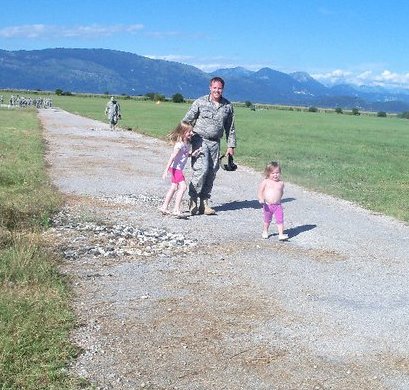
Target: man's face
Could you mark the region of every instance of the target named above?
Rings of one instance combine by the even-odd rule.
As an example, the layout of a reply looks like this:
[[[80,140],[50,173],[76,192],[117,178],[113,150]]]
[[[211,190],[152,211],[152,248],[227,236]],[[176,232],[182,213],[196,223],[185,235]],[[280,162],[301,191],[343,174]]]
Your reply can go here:
[[[210,85],[210,94],[211,100],[217,101],[217,103],[221,99],[223,91],[223,86],[221,82],[219,81],[213,81]]]

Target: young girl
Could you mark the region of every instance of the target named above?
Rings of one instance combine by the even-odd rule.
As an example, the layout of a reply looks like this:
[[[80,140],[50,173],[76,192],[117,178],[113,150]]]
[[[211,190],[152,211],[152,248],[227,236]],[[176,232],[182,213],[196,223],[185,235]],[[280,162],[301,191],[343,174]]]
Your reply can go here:
[[[159,209],[164,215],[169,214],[168,207],[176,192],[174,207],[172,214],[177,217],[181,217],[181,212],[180,208],[182,199],[187,187],[186,181],[183,172],[189,156],[190,156],[190,140],[192,136],[192,126],[186,122],[181,122],[168,136],[170,140],[174,143],[174,148],[163,173],[162,177],[165,179],[168,172],[171,174],[171,185],[165,197],[164,203]],[[196,151],[195,154],[200,151]]]
[[[258,190],[258,199],[263,208],[264,221],[262,237],[266,239],[269,237],[268,230],[274,214],[275,217],[278,233],[278,239],[281,241],[288,239],[288,235],[284,234],[283,215],[283,209],[281,203],[284,190],[284,183],[281,179],[281,168],[278,162],[273,161],[268,163],[264,171],[265,177],[260,184]]]

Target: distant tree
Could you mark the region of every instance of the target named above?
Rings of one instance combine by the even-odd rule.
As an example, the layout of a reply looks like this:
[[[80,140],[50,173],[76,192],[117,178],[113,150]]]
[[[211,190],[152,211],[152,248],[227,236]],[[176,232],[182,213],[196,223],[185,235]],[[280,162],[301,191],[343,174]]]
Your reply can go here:
[[[56,89],[55,92],[56,95],[61,96],[63,94],[63,90],[61,89]]]
[[[311,106],[310,108],[309,106],[308,112],[317,112],[318,111],[317,107],[315,107]]]
[[[381,111],[377,113],[377,117],[387,117],[387,116],[386,112],[382,111]]]
[[[359,108],[353,108],[352,111],[352,115],[356,115],[359,116],[360,114],[359,110],[357,109]]]
[[[338,107],[335,109],[335,112],[338,114],[343,114],[343,112],[342,108]]]
[[[146,99],[154,101],[164,101],[166,100],[165,96],[159,93],[149,92],[144,95]]]
[[[154,100],[155,93],[151,92],[147,93],[144,95],[148,100]]]
[[[155,93],[153,99],[155,101],[165,101],[166,99],[166,98],[163,94],[157,93]]]
[[[252,102],[250,101],[245,101],[245,106],[249,108],[252,106]]]
[[[172,96],[172,102],[177,103],[184,103],[185,100],[184,99],[183,95],[179,93],[177,93]]]
[[[404,112],[400,114],[397,116],[400,118],[409,119],[409,112]]]

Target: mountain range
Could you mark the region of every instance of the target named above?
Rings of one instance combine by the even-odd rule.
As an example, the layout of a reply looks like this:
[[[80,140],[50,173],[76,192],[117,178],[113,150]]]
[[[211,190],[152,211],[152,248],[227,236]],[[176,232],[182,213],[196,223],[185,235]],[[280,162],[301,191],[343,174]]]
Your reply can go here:
[[[176,93],[182,94],[184,98],[192,99],[207,94],[209,79],[215,75],[223,77],[226,82],[225,94],[228,100],[255,103],[308,106],[349,109],[354,108],[370,111],[383,111],[393,113],[409,112],[409,94],[376,87],[346,85],[326,86],[311,77],[307,72],[297,72],[288,74],[268,68],[252,71],[240,67],[218,70],[211,73],[206,73],[196,67],[176,62],[148,58],[137,54],[105,49],[78,49],[56,48],[55,49],[10,51],[0,50],[0,89],[15,89],[53,91],[57,89],[74,93],[103,93],[134,96],[154,92],[170,97]]]

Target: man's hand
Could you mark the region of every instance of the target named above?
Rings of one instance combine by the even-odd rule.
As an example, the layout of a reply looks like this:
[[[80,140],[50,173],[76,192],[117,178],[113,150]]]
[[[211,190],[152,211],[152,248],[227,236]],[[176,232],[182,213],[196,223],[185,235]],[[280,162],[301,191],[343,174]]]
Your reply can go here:
[[[234,152],[235,148],[231,147],[228,147],[226,153],[226,155],[230,155],[229,154],[232,156],[234,156]]]

